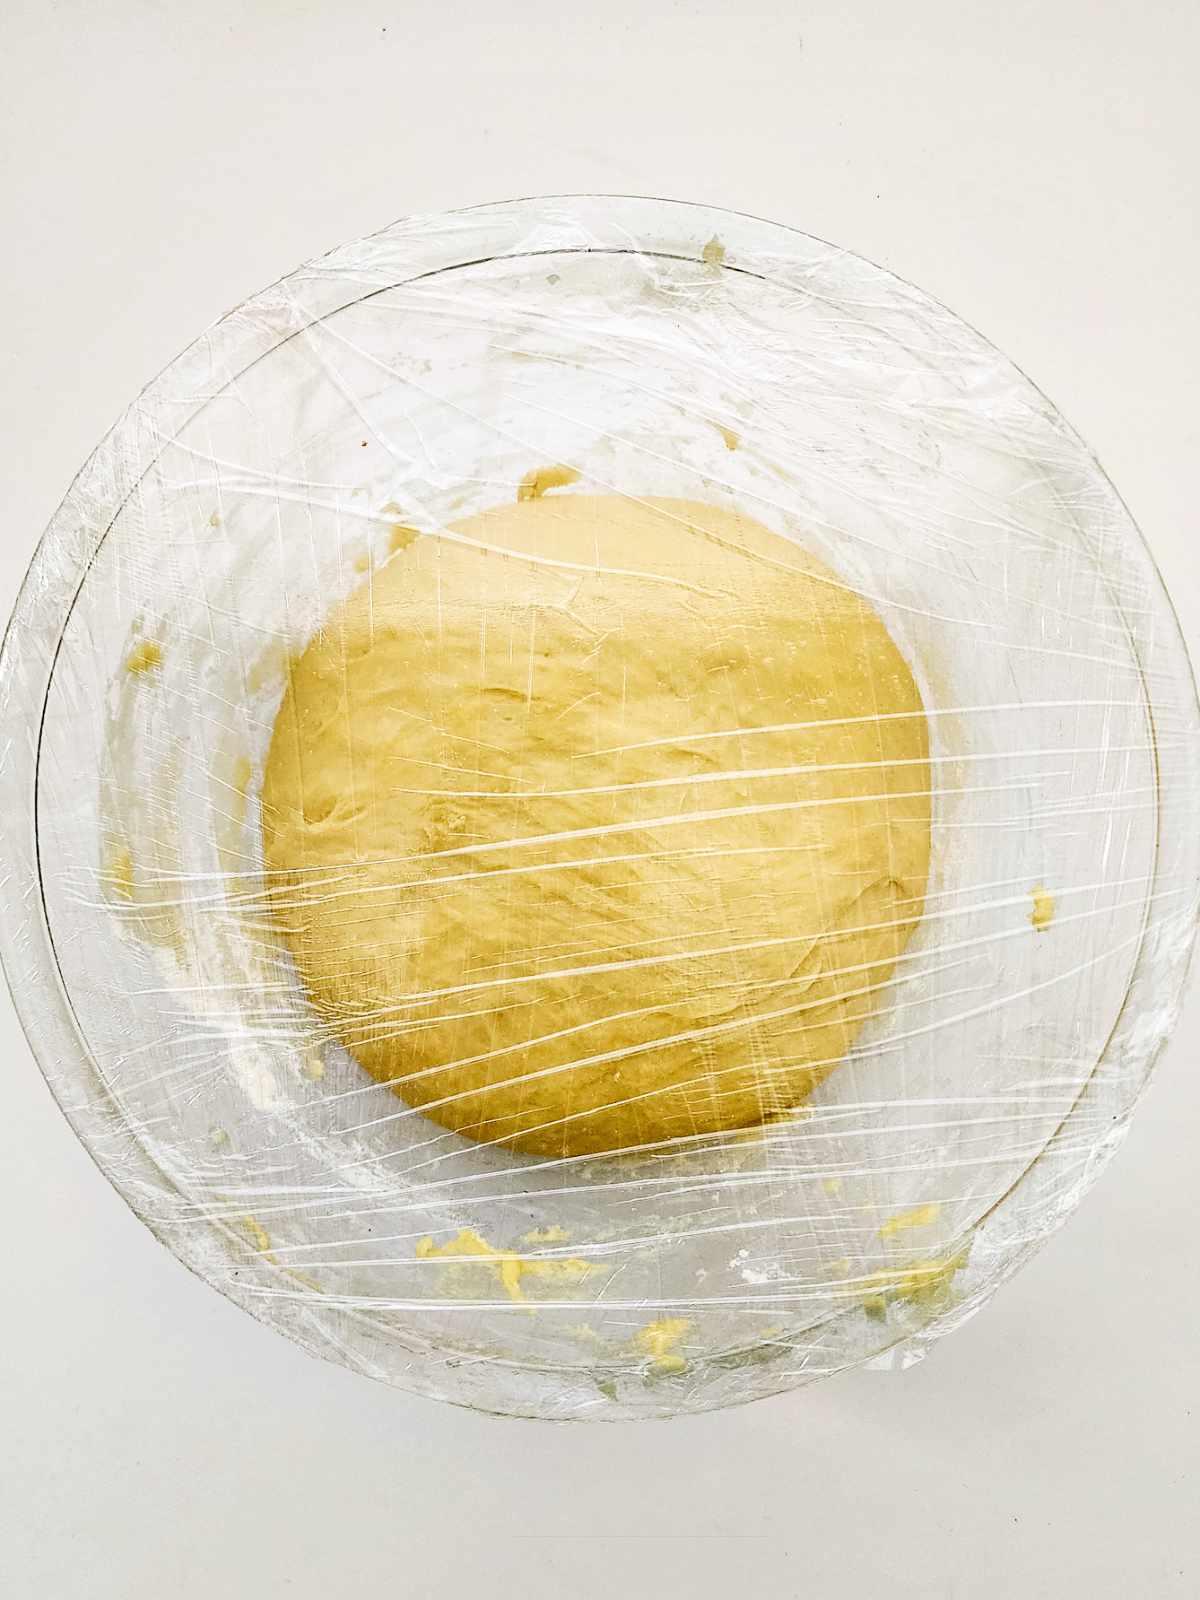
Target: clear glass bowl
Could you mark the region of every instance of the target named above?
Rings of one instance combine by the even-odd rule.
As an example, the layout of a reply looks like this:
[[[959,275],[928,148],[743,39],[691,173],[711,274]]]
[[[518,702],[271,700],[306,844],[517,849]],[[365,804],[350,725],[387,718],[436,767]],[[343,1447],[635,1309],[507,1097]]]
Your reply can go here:
[[[1177,1006],[1197,920],[1197,705],[1189,664],[1168,600],[1131,519],[1092,456],[1035,387],[981,337],[917,290],[857,257],[785,228],[725,211],[651,199],[582,196],[526,200],[404,222],[308,265],[222,319],[148,387],[81,471],[38,549],[3,648],[4,965],[35,1053],[66,1114],[104,1172],[173,1253],[246,1309],[315,1352],[380,1379],[485,1410],[559,1418],[655,1417],[738,1403],[874,1358],[907,1360],[970,1314],[1071,1211],[1116,1147]],[[877,1013],[804,1119],[632,1156],[548,1161],[471,1143],[412,1116],[319,1033],[265,920],[256,790],[288,660],[385,549],[396,516],[426,532],[510,498],[531,467],[573,465],[579,490],[688,497],[737,507],[811,550],[875,603],[914,668],[929,708],[935,764],[934,870],[925,917]],[[539,1276],[530,1264],[587,1262]]]

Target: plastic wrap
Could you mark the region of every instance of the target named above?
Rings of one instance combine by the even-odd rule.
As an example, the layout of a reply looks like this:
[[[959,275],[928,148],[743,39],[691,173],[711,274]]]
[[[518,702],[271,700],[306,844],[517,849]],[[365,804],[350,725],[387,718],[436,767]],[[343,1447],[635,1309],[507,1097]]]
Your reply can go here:
[[[569,196],[410,219],[302,268],[218,322],[149,386],[83,468],[39,547],[3,648],[4,966],[37,1057],[71,1125],[140,1218],[186,1264],[254,1315],[316,1353],[374,1377],[485,1410],[562,1419],[668,1416],[757,1398],[872,1359],[905,1364],[972,1313],[1072,1211],[1117,1147],[1176,1011],[1197,920],[1197,707],[1189,665],[1168,601],[1131,519],[1091,455],[1032,384],[976,333],[918,291],[857,257],[776,225],[712,209],[646,199]],[[815,555],[880,614],[922,690],[931,744],[932,866],[921,923],[848,1055],[795,1116],[640,1150],[549,1159],[458,1136],[405,1109],[322,1029],[271,923],[259,812],[263,764],[292,658],[392,553],[397,522],[426,536],[534,490],[677,497],[740,510]]]

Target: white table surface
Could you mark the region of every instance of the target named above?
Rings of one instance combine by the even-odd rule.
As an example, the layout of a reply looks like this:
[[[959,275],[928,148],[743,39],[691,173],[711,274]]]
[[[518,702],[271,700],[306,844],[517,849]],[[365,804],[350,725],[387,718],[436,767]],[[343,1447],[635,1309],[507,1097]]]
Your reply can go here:
[[[1195,647],[1200,641],[1198,482],[1200,11],[1194,0],[745,0],[399,4],[269,0],[7,0],[0,17],[0,292],[2,299],[0,606],[6,614],[37,538],[79,464],[143,383],[213,318],[304,259],[406,214],[529,193],[599,189],[711,201],[791,223],[865,254],[921,285],[990,336],[1045,389],[1096,450],[1147,534]],[[102,1179],[54,1107],[6,1000],[0,1004],[5,1091],[0,1150],[6,1222],[0,1364],[0,1591],[16,1600],[197,1600],[201,1597],[520,1594],[524,1600],[665,1596],[1171,1597],[1200,1592],[1200,1248],[1196,1223],[1200,1003],[1195,995],[1122,1153],[1076,1217],[982,1315],[908,1374],[859,1373],[749,1408],[676,1423],[592,1428],[497,1422],[392,1391],[307,1357],[223,1300],[160,1249]]]

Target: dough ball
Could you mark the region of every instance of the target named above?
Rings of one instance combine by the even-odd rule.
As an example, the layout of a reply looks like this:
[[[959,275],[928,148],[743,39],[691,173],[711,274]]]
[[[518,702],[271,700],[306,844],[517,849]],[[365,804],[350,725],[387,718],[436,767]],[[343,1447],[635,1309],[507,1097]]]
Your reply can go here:
[[[796,1105],[840,1063],[875,1004],[922,912],[931,842],[927,723],[913,676],[874,609],[790,541],[731,511],[689,501],[564,493],[500,507],[407,543],[339,608],[292,666],[267,760],[263,796],[264,848],[274,914],[320,1019],[372,1075],[439,1124],[471,1138],[557,1158],[751,1126]]]

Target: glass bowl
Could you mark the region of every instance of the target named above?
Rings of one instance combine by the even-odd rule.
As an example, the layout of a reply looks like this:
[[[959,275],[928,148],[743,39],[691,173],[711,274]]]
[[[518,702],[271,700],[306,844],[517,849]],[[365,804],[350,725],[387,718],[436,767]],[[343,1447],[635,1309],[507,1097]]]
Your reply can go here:
[[[4,965],[34,1051],[63,1110],[107,1177],[176,1256],[237,1303],[315,1353],[385,1381],[488,1411],[556,1418],[664,1417],[749,1400],[872,1359],[905,1363],[966,1318],[1074,1208],[1115,1149],[1176,1012],[1197,919],[1197,705],[1189,664],[1170,605],[1137,529],[1093,457],[1034,386],[979,335],[919,291],[858,257],[776,224],[709,208],[646,198],[577,196],[524,200],[402,222],[305,266],[219,321],[145,390],[81,471],[38,548],[3,649]],[[554,491],[677,496],[738,508],[814,553],[875,605],[914,670],[929,712],[934,774],[933,870],[923,922],[856,1045],[800,1117],[633,1154],[548,1160],[470,1142],[411,1114],[322,1035],[266,915],[257,794],[290,658],[386,553],[396,518],[425,533],[514,497],[529,471],[565,463],[579,475]]]

